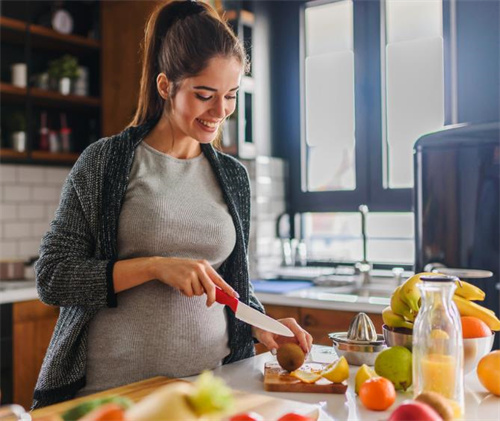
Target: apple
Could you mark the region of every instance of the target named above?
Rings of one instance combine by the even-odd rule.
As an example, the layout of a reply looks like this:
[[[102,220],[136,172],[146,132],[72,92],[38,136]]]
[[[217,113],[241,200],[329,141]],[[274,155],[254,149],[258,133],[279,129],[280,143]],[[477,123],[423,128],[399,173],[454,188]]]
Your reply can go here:
[[[443,421],[440,415],[430,406],[424,403],[410,400],[406,400],[399,405],[392,413],[388,420],[389,421]]]

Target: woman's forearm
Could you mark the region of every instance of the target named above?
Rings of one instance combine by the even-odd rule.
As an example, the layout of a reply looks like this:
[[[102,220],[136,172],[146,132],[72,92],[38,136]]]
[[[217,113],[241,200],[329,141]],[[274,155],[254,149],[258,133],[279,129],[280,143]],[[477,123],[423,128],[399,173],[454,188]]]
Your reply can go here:
[[[159,257],[145,257],[143,258],[136,258],[118,261],[115,264],[113,268],[113,282],[115,293],[117,293],[134,287],[149,281],[155,278],[154,267],[154,263]]]

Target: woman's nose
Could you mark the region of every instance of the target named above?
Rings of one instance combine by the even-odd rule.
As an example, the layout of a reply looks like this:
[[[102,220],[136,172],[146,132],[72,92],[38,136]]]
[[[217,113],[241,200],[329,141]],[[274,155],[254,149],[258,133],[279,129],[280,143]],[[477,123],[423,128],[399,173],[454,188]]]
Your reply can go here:
[[[211,110],[213,116],[216,117],[220,118],[224,118],[226,114],[224,97],[221,99],[217,100],[213,105],[212,109]]]

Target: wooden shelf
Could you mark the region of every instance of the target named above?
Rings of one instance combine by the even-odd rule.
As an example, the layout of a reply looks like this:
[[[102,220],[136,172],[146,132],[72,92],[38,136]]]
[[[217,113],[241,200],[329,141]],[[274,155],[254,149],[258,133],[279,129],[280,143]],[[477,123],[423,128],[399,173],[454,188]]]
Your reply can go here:
[[[0,27],[11,30],[21,32],[25,32],[27,28],[27,23],[20,20],[15,19],[3,16],[0,16]]]
[[[20,88],[4,82],[0,82],[0,94],[3,99],[12,100],[17,102],[26,100],[28,96],[32,97],[35,104],[43,106],[52,106],[56,105],[63,106],[85,107],[98,108],[101,106],[101,102],[100,98],[94,97],[74,95],[63,95],[58,92],[32,87],[34,88]]]
[[[0,151],[0,159],[5,159],[3,158],[12,159],[16,159],[23,160],[27,158],[29,153],[25,152],[20,152],[10,149],[5,148],[1,148]]]
[[[73,34],[63,34],[48,28],[39,25],[31,24],[16,19],[0,16],[0,25],[2,36],[2,40],[18,43],[23,43],[28,30],[31,34],[33,47],[46,49],[63,51],[66,53],[82,53],[86,52],[99,51],[101,47],[100,41]]]
[[[54,153],[46,151],[38,151],[34,150],[31,154],[32,159],[36,161],[55,162],[59,162],[72,163],[76,162],[80,154],[78,153],[68,153],[62,152],[58,153]]]
[[[78,153],[66,153],[62,152],[58,153],[54,153],[47,151],[32,151],[31,153],[25,152],[18,152],[14,150],[6,148],[0,148],[0,161],[16,162],[19,161],[23,163],[35,162],[67,164],[73,164],[78,158],[80,154]]]

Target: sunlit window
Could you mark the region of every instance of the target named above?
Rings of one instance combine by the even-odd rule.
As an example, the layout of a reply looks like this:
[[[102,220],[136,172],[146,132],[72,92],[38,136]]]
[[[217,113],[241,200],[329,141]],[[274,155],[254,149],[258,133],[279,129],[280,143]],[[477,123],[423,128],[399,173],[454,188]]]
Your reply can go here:
[[[302,152],[306,162],[305,179],[302,186],[303,191],[354,190],[356,185],[354,114],[354,62],[353,39],[353,1],[339,1],[305,9],[305,99],[304,104],[305,126],[305,143],[302,147]]]
[[[308,213],[304,215],[305,229],[305,235],[308,240],[308,247],[309,259],[320,261],[331,261],[339,263],[353,263],[363,259],[363,243],[361,235],[361,218],[359,213]],[[412,265],[414,261],[414,222],[413,213],[369,213],[367,220],[367,261],[385,264],[405,264]]]
[[[422,135],[440,129],[444,124],[444,81],[443,56],[442,0],[413,1],[401,0],[385,0],[385,7],[385,72],[381,72],[385,82],[383,92],[385,119],[383,127],[385,132],[384,153],[384,188],[413,188],[413,174],[412,151],[414,142]]]

